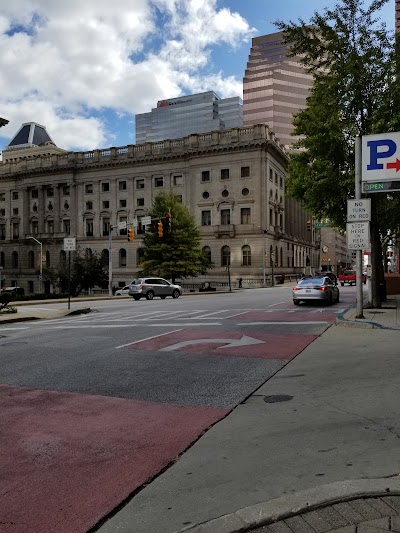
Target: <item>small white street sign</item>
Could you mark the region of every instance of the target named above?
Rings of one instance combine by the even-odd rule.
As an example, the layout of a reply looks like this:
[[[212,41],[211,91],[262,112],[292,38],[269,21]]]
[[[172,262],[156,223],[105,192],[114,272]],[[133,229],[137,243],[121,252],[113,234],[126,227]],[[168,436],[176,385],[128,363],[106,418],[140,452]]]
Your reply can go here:
[[[64,238],[64,251],[76,251],[76,238]]]
[[[151,225],[151,217],[149,216],[145,216],[147,217],[142,217],[141,220],[142,225]]]
[[[118,222],[117,227],[119,229],[126,229],[127,227],[127,222],[125,221],[121,222]]]
[[[370,239],[369,222],[348,222],[346,231],[347,237],[347,248],[350,250],[362,250],[369,249],[370,245]]]
[[[356,200],[352,199],[347,201],[347,222],[358,221],[371,221],[371,199],[362,199]]]

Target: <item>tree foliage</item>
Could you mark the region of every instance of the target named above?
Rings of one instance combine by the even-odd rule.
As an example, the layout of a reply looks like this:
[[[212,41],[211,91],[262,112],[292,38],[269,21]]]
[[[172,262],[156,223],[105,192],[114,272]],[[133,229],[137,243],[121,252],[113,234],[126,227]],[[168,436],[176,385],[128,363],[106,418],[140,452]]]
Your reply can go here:
[[[88,290],[93,287],[98,286],[104,288],[108,287],[108,264],[105,264],[104,259],[100,254],[87,251],[78,250],[72,253],[71,261],[70,284],[70,295],[77,296],[84,290]],[[68,293],[68,263],[62,265],[58,273],[59,280],[58,283],[62,293]]]
[[[194,219],[187,209],[173,193],[161,193],[155,198],[151,209],[148,214],[152,219],[152,225],[147,229],[143,239],[144,261],[139,265],[140,269],[137,275],[157,275],[174,281],[181,278],[195,277],[200,274],[205,274],[213,265],[201,248],[201,236]],[[158,236],[158,223],[160,219],[163,224],[163,237]],[[171,227],[169,228],[168,222],[165,216],[167,213],[171,214]]]
[[[366,8],[364,0],[341,0],[331,9],[325,9],[322,14],[315,13],[308,23],[301,19],[297,22],[285,23],[279,20],[276,24],[285,36],[285,42],[290,46],[291,54],[301,57],[303,65],[313,77],[314,83],[305,108],[294,117],[294,134],[302,136],[296,144],[297,150],[290,155],[287,183],[288,193],[300,201],[317,218],[328,217],[337,228],[345,229],[347,200],[355,195],[354,149],[356,136],[400,130],[400,89],[398,85],[399,43],[395,43],[394,37],[379,20],[379,11],[389,0],[371,0]],[[376,246],[380,237],[386,237],[390,232],[397,233],[400,225],[400,194],[395,192],[388,195],[375,193],[371,196],[373,204],[371,230]]]

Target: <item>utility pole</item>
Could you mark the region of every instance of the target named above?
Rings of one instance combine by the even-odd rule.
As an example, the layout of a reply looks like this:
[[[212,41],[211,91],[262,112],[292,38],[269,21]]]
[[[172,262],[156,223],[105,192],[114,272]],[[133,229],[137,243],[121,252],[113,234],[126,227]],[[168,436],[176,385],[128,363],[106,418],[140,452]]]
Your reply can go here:
[[[356,297],[357,311],[356,318],[360,319],[364,318],[363,313],[363,295],[362,272],[362,266],[363,250],[356,250]],[[362,154],[361,136],[356,136],[355,141],[355,200],[361,200],[361,176]]]
[[[40,293],[43,293],[43,266],[42,268],[43,260],[43,254],[42,256],[43,251],[42,242],[41,242],[34,237],[30,236],[28,238],[33,240],[40,245],[40,263],[39,267],[40,275],[39,273],[40,289]]]

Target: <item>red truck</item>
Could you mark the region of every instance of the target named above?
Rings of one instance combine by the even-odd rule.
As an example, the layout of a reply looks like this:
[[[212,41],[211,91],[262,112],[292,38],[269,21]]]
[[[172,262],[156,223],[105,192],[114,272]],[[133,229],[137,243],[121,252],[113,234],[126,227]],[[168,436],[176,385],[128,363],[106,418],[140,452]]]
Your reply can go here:
[[[354,270],[344,270],[343,273],[339,275],[338,280],[342,287],[346,283],[348,283],[351,287],[351,285],[356,284],[356,271]],[[362,274],[362,281],[365,285],[366,284],[367,276],[364,274]]]

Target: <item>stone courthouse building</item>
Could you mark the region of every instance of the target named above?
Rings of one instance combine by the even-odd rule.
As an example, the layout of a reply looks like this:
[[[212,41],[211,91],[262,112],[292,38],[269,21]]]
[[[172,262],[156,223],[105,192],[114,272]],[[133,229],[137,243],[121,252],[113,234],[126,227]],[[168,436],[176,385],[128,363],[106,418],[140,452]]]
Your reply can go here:
[[[307,216],[294,201],[285,197],[285,178],[288,160],[284,148],[265,124],[190,135],[183,138],[82,152],[68,152],[56,146],[43,126],[33,123],[23,125],[4,151],[0,169],[0,272],[3,286],[20,285],[29,294],[42,290],[38,272],[41,260],[44,274],[47,268],[56,270],[67,258],[62,246],[65,237],[76,237],[78,248],[84,251],[103,253],[108,260],[110,226],[116,227],[119,222],[138,223],[134,241],[128,242],[126,229],[112,229],[113,286],[128,284],[135,276],[142,254],[142,236],[145,229],[141,222],[159,192],[166,191],[177,195],[193,215],[201,231],[202,245],[214,263],[214,270],[194,281],[227,281],[227,263],[233,281],[243,277],[243,285],[262,285],[271,276],[271,262],[276,274],[302,272],[309,266],[315,269],[319,265],[318,251],[314,244],[314,232],[307,230]],[[44,275],[43,281],[46,292],[54,289]]]

